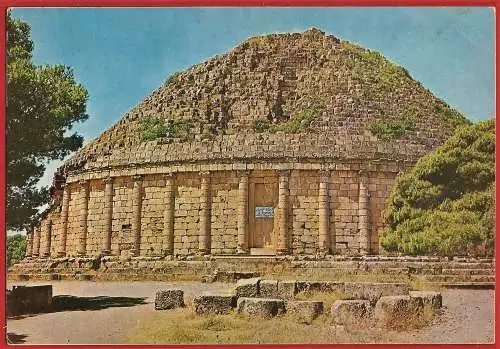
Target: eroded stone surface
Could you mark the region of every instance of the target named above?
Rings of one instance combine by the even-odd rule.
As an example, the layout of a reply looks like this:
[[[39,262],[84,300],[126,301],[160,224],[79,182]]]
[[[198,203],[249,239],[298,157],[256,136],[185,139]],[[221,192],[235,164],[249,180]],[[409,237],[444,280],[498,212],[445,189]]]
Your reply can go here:
[[[295,280],[279,280],[277,285],[278,297],[276,298],[285,299],[293,299],[296,293],[297,293],[296,282]]]
[[[372,308],[368,300],[336,300],[329,311],[331,315],[334,323],[338,325],[344,325],[359,324],[363,322],[368,320],[372,315]]]
[[[427,291],[410,291],[410,297],[415,298],[421,298],[423,303],[424,308],[425,307],[429,307],[433,309],[440,309],[442,306],[442,297],[441,293],[437,292]]]
[[[283,300],[279,299],[264,298],[260,298],[240,297],[237,301],[237,309],[238,313],[253,317],[257,317],[265,319],[269,319],[278,315],[284,314],[285,310],[285,304]]]
[[[241,297],[258,297],[259,295],[259,288],[260,278],[250,278],[248,279],[242,279],[238,280],[236,284],[235,289],[236,296]]]
[[[420,316],[423,306],[423,302],[422,298],[418,297],[415,298],[408,295],[404,296],[386,296],[382,297],[378,300],[374,309],[374,317],[377,325],[383,327],[396,327],[401,323],[407,322],[411,319]]]
[[[310,324],[315,318],[323,312],[323,301],[286,301],[286,312],[290,313],[295,315],[300,323]]]
[[[269,298],[277,298],[278,296],[278,281],[276,280],[261,280],[259,284],[259,291],[260,297]]]
[[[236,296],[231,293],[210,293],[206,292],[201,295],[194,298],[193,303],[196,313],[201,314],[226,314],[232,311],[236,304]]]
[[[359,299],[366,299],[375,304],[380,297],[385,296],[408,295],[410,290],[410,285],[405,283],[381,283],[359,282],[345,282],[345,294],[349,297]]]
[[[156,292],[155,303],[155,310],[164,310],[176,308],[184,306],[184,294],[183,290],[175,289],[170,289],[168,290],[161,290]]]

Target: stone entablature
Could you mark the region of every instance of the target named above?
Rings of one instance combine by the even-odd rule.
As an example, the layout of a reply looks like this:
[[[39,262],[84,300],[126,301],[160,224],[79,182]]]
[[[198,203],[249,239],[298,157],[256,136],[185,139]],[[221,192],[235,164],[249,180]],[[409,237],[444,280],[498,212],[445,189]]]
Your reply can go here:
[[[263,249],[272,254],[301,254],[378,253],[379,233],[383,227],[381,213],[401,165],[397,164],[333,164],[329,166],[318,164],[281,164],[229,164],[220,166],[231,170],[206,170],[220,165],[179,165],[176,170],[200,169],[200,171],[173,172],[174,167],[142,168],[124,169],[121,174],[108,171],[70,175],[64,186],[59,210],[52,211],[29,236],[28,255],[44,257],[71,256],[94,256],[102,254],[141,256],[153,256],[207,254],[223,255],[252,254],[254,249]],[[255,217],[256,205],[252,195],[259,195],[256,189],[265,187],[271,203],[271,217],[265,218]],[[257,234],[268,234],[263,243]],[[358,170],[372,166],[373,171]]]

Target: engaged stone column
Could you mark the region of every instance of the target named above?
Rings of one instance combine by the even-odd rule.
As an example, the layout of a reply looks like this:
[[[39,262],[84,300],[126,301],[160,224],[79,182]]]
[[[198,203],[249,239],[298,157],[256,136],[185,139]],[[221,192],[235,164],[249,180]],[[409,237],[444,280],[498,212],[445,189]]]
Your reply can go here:
[[[30,231],[27,232],[27,245],[25,257],[31,257],[33,252],[33,240],[34,228],[31,228]]]
[[[359,240],[360,254],[370,254],[370,228],[369,223],[370,219],[369,214],[369,194],[367,186],[368,184],[368,180],[365,172],[360,172],[359,192],[358,221]]]
[[[318,199],[319,237],[319,250],[321,253],[325,253],[329,254],[331,249],[330,228],[330,222],[329,187],[330,171],[326,170],[323,170],[319,172],[320,176],[319,193]]]
[[[83,180],[79,182],[81,187],[80,189],[79,212],[79,228],[78,241],[77,254],[80,256],[86,256],[87,231],[88,206],[89,192],[89,180]]]
[[[32,254],[34,257],[38,257],[39,256],[40,248],[40,227],[35,227],[33,233],[33,250]]]
[[[237,173],[239,180],[238,195],[237,218],[237,254],[248,254],[248,179],[249,171],[242,171]]]
[[[52,222],[50,219],[46,219],[46,220],[43,226],[44,231],[43,233],[45,241],[44,242],[44,249],[42,255],[42,257],[50,257],[51,252],[51,238],[52,226]]]
[[[175,200],[174,195],[174,173],[168,173],[164,175],[165,182],[164,213],[164,223],[163,234],[165,237],[164,251],[164,255],[172,255],[174,251],[174,204]]]
[[[133,186],[133,199],[132,197],[133,214],[131,227],[134,240],[134,245],[131,253],[135,256],[140,256],[141,229],[141,224],[142,202],[142,194],[143,176],[137,175],[132,177],[134,183]]]
[[[70,195],[69,184],[64,184],[63,194],[61,212],[61,232],[59,244],[58,257],[62,257],[66,256],[67,230],[68,226],[68,215],[69,209]]]
[[[279,217],[279,230],[278,239],[277,254],[286,254],[289,252],[288,245],[288,230],[289,192],[289,182],[290,170],[278,170],[279,178],[279,195],[278,199]]]
[[[200,210],[199,227],[200,231],[199,238],[199,252],[202,254],[210,254],[210,222],[211,224],[210,209],[211,198],[210,193],[210,172],[206,171],[200,172],[201,180],[201,185]]]
[[[111,254],[112,225],[113,215],[113,200],[114,188],[113,183],[114,179],[111,177],[109,177],[104,180],[105,184],[104,197],[104,220],[105,218],[102,252],[105,256]]]

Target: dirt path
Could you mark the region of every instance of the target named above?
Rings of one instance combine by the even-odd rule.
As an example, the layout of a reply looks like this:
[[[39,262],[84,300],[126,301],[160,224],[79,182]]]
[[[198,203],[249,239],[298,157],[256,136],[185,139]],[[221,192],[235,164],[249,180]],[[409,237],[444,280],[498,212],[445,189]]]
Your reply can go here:
[[[187,298],[204,291],[230,289],[232,285],[219,283],[203,284],[196,282],[81,282],[74,281],[67,282],[53,282],[53,295],[70,295],[80,297],[105,296],[90,310],[81,310],[63,311],[8,320],[8,332],[14,342],[30,344],[69,344],[126,343],[126,338],[139,322],[154,312],[154,297],[156,290],[172,286],[183,289]],[[494,339],[494,290],[450,290],[443,293],[443,313],[432,326],[408,333],[388,333],[382,340],[386,342],[411,343],[491,343]]]
[[[494,290],[449,290],[443,293],[443,314],[434,321],[432,326],[424,328],[420,330],[404,334],[395,334],[393,338],[394,342],[433,343],[452,343],[456,344],[461,343],[494,343]]]
[[[53,283],[53,296],[62,295],[69,295],[83,297],[106,296],[110,297],[94,310],[79,310],[55,312],[8,320],[7,329],[14,341],[26,344],[109,344],[124,343],[126,335],[144,318],[154,312],[154,296],[157,290],[173,286],[184,290],[186,296],[190,297],[203,291],[213,291],[231,288],[230,284],[215,283],[209,284],[204,284],[197,282],[94,282],[62,281]],[[130,301],[126,304],[116,302],[123,299],[117,297],[126,297]],[[15,285],[23,284],[19,282]]]

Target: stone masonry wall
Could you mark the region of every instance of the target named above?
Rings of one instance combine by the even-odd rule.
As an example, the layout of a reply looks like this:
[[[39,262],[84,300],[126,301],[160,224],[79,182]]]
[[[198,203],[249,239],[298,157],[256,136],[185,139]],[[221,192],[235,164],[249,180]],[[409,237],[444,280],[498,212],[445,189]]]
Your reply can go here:
[[[231,172],[223,171],[221,172],[216,172],[211,179],[212,189],[211,218],[211,250],[212,254],[236,254],[237,250],[237,215],[238,193],[238,179]]]
[[[390,171],[365,171],[363,177],[357,170],[335,170],[323,173],[316,170],[292,170],[289,174],[288,207],[288,247],[291,254],[315,254],[319,252],[320,243],[319,228],[319,194],[320,182],[327,177],[329,200],[329,245],[336,254],[356,253],[361,251],[360,239],[360,181],[365,180],[368,191],[368,229],[370,233],[370,253],[379,253],[379,234],[383,228],[382,213],[397,173]],[[237,253],[238,239],[238,210],[240,173],[236,171],[214,171],[209,173],[209,247],[212,255],[231,255]],[[201,225],[200,221],[202,196],[200,172],[186,172],[173,174],[174,192],[173,219],[173,253],[183,255],[198,253],[201,242]],[[165,227],[166,180],[163,174],[142,175],[140,230],[140,256],[165,256],[168,248],[168,233]],[[130,253],[134,245],[134,238],[132,225],[134,208],[133,204],[134,184],[131,176],[113,178],[113,199],[111,249],[113,255]],[[105,236],[105,185],[102,179],[89,180],[86,250],[86,256],[97,256],[102,252]],[[66,256],[77,256],[81,228],[80,217],[84,203],[80,182],[69,184],[70,197],[68,215]],[[40,224],[40,256],[46,249],[47,220],[52,221],[50,255],[55,258],[59,252],[63,224],[60,212],[53,212]],[[277,171],[246,171],[242,174],[248,177],[248,183],[274,183],[278,189],[278,175]],[[281,212],[275,205],[273,241],[277,248]],[[249,226],[246,234],[252,234]]]
[[[175,178],[176,188],[174,210],[174,254],[187,254],[196,252],[199,245],[198,235],[199,237],[199,220],[200,198],[200,179],[197,173],[177,174]]]

